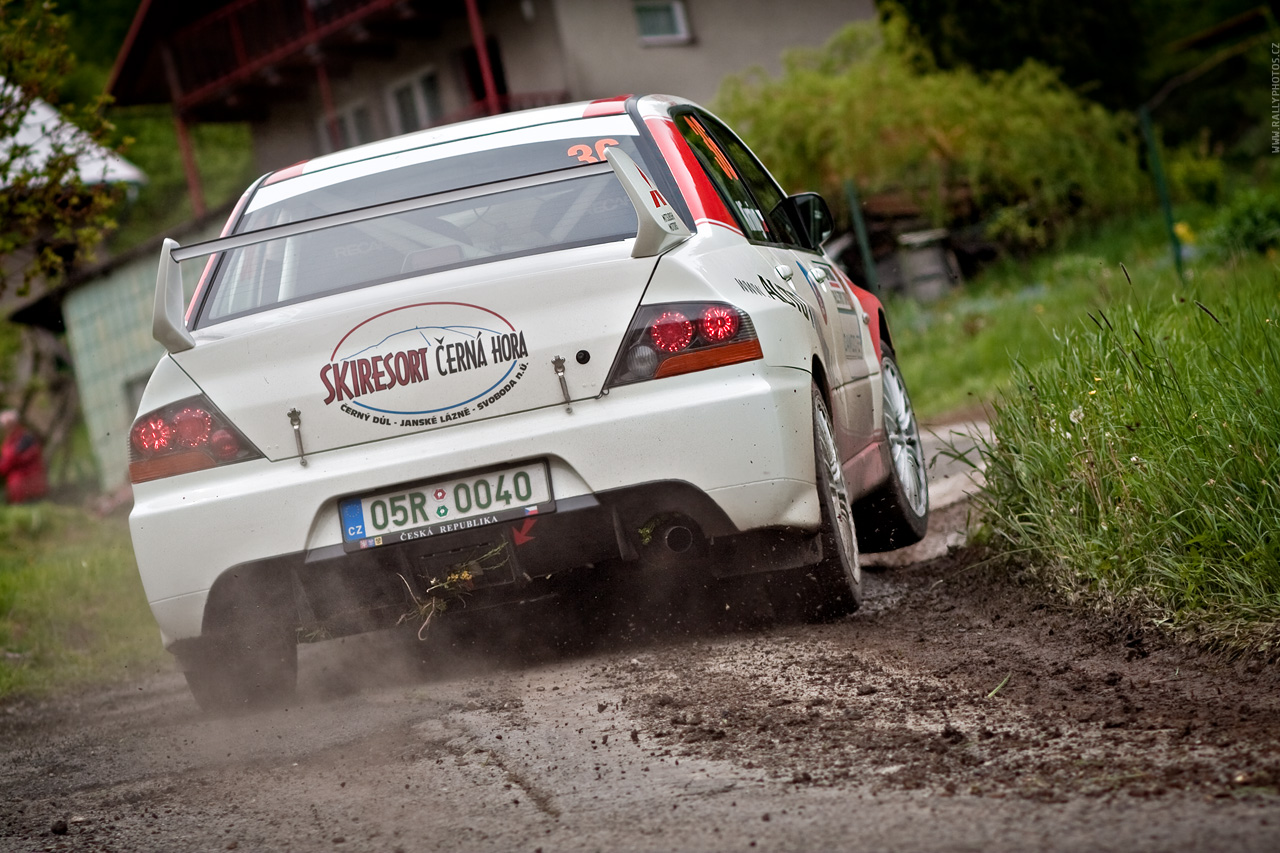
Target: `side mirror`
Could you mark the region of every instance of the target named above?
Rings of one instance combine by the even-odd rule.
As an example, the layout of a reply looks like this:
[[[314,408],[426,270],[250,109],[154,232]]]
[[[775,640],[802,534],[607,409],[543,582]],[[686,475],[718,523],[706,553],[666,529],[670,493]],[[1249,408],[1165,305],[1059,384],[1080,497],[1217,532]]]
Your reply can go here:
[[[816,250],[834,232],[834,219],[827,203],[819,193],[807,192],[790,196],[787,200],[795,214],[796,224],[802,229],[802,237],[806,239],[808,247]]]

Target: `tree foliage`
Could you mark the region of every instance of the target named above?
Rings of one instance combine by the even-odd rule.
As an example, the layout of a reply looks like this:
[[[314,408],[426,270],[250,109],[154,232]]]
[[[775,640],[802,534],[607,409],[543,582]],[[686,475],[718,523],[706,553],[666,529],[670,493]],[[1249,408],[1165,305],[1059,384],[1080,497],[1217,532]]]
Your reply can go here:
[[[1280,3],[1259,4],[1259,0],[1081,0],[1065,3],[1060,0],[878,0],[887,15],[901,8],[933,51],[941,68],[969,67],[980,72],[1013,71],[1030,58],[1056,69],[1068,86],[1111,109],[1135,110],[1180,76],[1207,63],[1213,66],[1178,88],[1155,115],[1168,142],[1175,145],[1197,142],[1206,130],[1214,146],[1235,147],[1243,157],[1264,154],[1264,110],[1259,108],[1259,91],[1270,79],[1270,41],[1266,29],[1274,26]]]
[[[758,70],[726,80],[717,99],[717,110],[740,130],[789,190],[819,189],[834,203],[842,198],[841,181],[854,178],[865,194],[909,191],[938,225],[954,223],[970,204],[995,237],[1014,247],[1042,247],[1066,231],[1073,219],[1097,220],[1132,205],[1145,192],[1131,116],[1111,113],[1069,89],[1047,66],[1031,61],[1010,72],[979,73],[964,67],[943,71],[903,16],[891,13],[882,23],[852,23],[821,50],[789,54],[782,77],[772,80]]]
[[[1079,0],[1067,4],[1058,0],[894,0],[893,6],[882,2],[886,11],[900,7],[932,50],[941,68],[968,67],[980,72],[1013,71],[1030,58],[1057,70],[1065,83],[1112,109],[1135,109],[1140,100],[1144,40],[1134,3],[1109,0]]]
[[[80,162],[105,142],[111,127],[101,114],[105,102],[101,97],[84,106],[62,112],[63,122],[45,122],[39,143],[21,144],[15,138],[39,100],[56,106],[62,85],[74,68],[74,59],[67,45],[68,18],[54,13],[52,4],[38,0],[0,0],[0,188],[0,294],[15,280],[25,292],[36,280],[56,284],[76,260],[89,256],[111,223],[112,191],[102,183],[89,184],[80,173]]]

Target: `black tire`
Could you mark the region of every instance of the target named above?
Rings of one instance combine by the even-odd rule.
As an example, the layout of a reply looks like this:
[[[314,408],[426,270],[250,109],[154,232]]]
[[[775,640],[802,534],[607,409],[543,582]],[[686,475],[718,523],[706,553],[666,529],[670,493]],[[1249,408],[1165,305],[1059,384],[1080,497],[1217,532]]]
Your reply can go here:
[[[890,472],[889,479],[874,492],[854,505],[860,549],[869,553],[894,550],[919,542],[927,533],[929,506],[927,469],[917,424],[906,386],[891,350],[885,345],[881,362],[884,385],[884,415],[886,464]]]
[[[804,569],[792,571],[771,579],[778,590],[775,599],[787,615],[794,615],[811,622],[833,621],[855,611],[862,602],[861,574],[857,537],[849,495],[836,447],[831,419],[821,392],[816,387],[812,390],[816,476],[822,519],[820,535],[823,555],[821,562]]]
[[[297,643],[291,631],[261,631],[241,636],[223,638],[203,644],[197,652],[183,656],[184,675],[191,693],[199,706],[207,712],[222,713],[266,707],[283,704],[295,695],[297,674]]]

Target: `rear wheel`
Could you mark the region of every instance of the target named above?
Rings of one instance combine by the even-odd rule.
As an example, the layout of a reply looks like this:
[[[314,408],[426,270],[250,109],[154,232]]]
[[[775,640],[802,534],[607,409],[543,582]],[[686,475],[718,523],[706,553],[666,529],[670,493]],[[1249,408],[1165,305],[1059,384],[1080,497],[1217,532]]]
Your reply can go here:
[[[859,502],[854,509],[860,523],[858,528],[860,548],[868,552],[889,551],[916,543],[923,538],[927,530],[929,504],[927,471],[917,423],[904,380],[890,349],[886,345],[882,361],[884,419],[890,476],[880,488]]]
[[[862,595],[858,545],[848,491],[835,442],[831,419],[820,391],[815,387],[812,392],[816,475],[822,517],[821,538],[823,557],[818,564],[775,578],[786,609],[808,621],[831,621],[855,611],[861,603]]]
[[[183,656],[184,675],[194,699],[203,710],[211,712],[224,712],[277,705],[291,699],[296,689],[297,667],[297,644],[292,632],[280,630],[262,630],[206,643],[198,652]]]

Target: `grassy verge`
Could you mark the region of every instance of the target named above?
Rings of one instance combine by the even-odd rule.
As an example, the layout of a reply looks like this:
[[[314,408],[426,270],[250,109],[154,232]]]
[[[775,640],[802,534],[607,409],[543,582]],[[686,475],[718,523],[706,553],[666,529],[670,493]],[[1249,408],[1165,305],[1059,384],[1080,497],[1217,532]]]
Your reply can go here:
[[[1026,551],[1042,576],[1064,594],[1106,607],[1119,606],[1198,637],[1207,646],[1274,656],[1280,653],[1280,327],[1280,269],[1260,259],[1210,274],[1168,299],[1141,299],[1094,314],[1095,324],[1063,334],[1057,357],[1033,369],[1015,365],[1012,384],[996,406],[993,443],[986,448],[988,492],[982,501],[1001,547]]]
[[[993,266],[940,302],[925,304],[891,298],[886,301],[897,352],[918,414],[927,421],[993,401],[999,391],[1011,383],[1015,362],[1032,367],[1053,358],[1059,352],[1061,333],[1087,322],[1087,310],[1148,297],[1168,297],[1178,286],[1162,221],[1154,215],[1114,223],[1073,241],[1067,249],[1025,262],[1007,261]],[[1119,266],[1141,273],[1131,286]]]
[[[16,695],[38,696],[73,686],[114,681],[132,675],[149,673],[168,665],[138,577],[127,530],[122,518],[99,520],[76,509],[47,504],[15,507],[0,506],[0,701]]]
[[[996,269],[970,289],[939,305],[906,310],[906,335],[897,331],[913,395],[926,416],[982,400],[993,413],[993,442],[984,449],[989,487],[981,502],[995,546],[1020,558],[1062,596],[1106,609],[1123,609],[1227,651],[1280,656],[1280,299],[1280,264],[1260,255],[1228,261],[1206,257],[1191,263],[1188,283],[1178,283],[1157,229],[1145,221],[1027,266]]]

